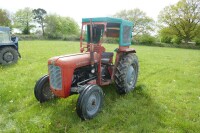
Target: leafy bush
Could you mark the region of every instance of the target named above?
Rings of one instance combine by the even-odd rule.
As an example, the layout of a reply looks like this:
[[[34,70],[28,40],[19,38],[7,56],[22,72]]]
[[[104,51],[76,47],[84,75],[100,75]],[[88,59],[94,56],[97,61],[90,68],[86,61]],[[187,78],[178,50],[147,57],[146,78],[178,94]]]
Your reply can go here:
[[[80,39],[80,35],[76,34],[78,35],[65,35],[57,34],[53,33],[55,34],[46,34],[46,36],[38,35],[32,35],[34,34],[30,35],[24,35],[18,34],[17,37],[18,37],[20,41],[25,40],[58,40],[73,41],[79,41]]]
[[[168,36],[162,36],[161,38],[161,42],[164,43],[171,43],[172,37]]]
[[[43,40],[46,38],[40,35],[32,35],[34,34],[28,35],[24,35],[18,34],[16,35],[19,39],[19,41],[26,40]]]
[[[200,38],[195,38],[194,40],[197,46],[200,46]]]
[[[79,32],[78,24],[71,18],[67,17],[63,17],[55,14],[51,14],[46,17],[46,21],[47,27],[46,25],[45,33],[46,33],[48,38],[51,39],[60,39],[67,38],[64,36],[68,35],[72,35],[80,33]]]
[[[180,44],[181,43],[181,39],[179,37],[175,36],[174,36],[171,41],[173,44]]]
[[[139,38],[139,43],[144,44],[151,44],[155,43],[155,37],[152,36],[147,34],[143,34],[145,35],[141,35]]]
[[[63,39],[63,40],[68,41],[79,41],[80,39],[80,35],[66,35],[68,36],[64,36]]]
[[[62,40],[63,36],[61,33],[49,33],[45,36],[49,39],[52,40]]]

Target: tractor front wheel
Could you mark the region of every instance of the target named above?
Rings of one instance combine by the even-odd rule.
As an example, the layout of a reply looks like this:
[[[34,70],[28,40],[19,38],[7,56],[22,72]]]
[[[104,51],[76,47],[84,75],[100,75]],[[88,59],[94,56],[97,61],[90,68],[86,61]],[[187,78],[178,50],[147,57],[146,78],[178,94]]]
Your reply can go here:
[[[126,54],[121,57],[115,72],[114,79],[118,94],[125,94],[129,92],[134,89],[137,81],[138,75],[138,68],[139,70],[138,60],[137,56],[133,53],[128,53],[130,54]]]
[[[34,90],[34,93],[37,100],[41,103],[42,103],[44,102],[55,98],[55,96],[50,89],[49,78],[49,76],[47,75],[45,75],[39,79],[36,83]]]
[[[18,54],[17,50],[12,47],[5,47],[1,49],[0,50],[0,64],[4,65],[13,64],[17,62],[18,58]]]
[[[76,109],[78,116],[83,120],[91,119],[95,117],[101,109],[103,104],[103,92],[101,88],[99,86],[95,85],[85,85],[82,92],[80,94],[77,102]]]

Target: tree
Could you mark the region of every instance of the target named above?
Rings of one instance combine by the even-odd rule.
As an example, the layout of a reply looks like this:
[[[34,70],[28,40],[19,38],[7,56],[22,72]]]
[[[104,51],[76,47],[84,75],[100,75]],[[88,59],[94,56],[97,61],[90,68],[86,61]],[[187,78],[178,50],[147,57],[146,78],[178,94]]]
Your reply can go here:
[[[153,31],[154,31],[154,20],[146,15],[144,12],[139,9],[134,9],[132,10],[123,10],[115,14],[114,17],[120,18],[131,21],[134,23],[133,32],[134,35],[132,36],[136,36],[140,34],[147,34]]]
[[[11,26],[11,22],[10,15],[6,10],[0,9],[0,25],[2,26],[6,26],[10,27]]]
[[[162,27],[160,31],[159,30],[160,41],[164,43],[171,43],[171,42],[173,38],[173,34],[174,34],[172,30],[168,27]]]
[[[34,18],[33,18],[39,25],[40,23],[40,25],[42,29],[42,33],[44,37],[45,32],[44,31],[44,27],[45,17],[47,13],[44,9],[38,8],[39,9],[35,9],[33,10]]]
[[[30,30],[34,27],[33,22],[33,16],[32,9],[31,9],[27,7],[26,8],[18,10],[14,15],[14,25],[15,27],[20,29],[21,30],[23,34],[30,34]]]
[[[162,27],[160,31],[159,30],[160,41],[164,43],[169,43],[180,44],[181,42],[181,38],[179,38],[179,37],[175,35],[175,34],[173,30],[172,31],[170,27]]]
[[[46,18],[46,30],[45,30],[48,35],[48,37],[53,38],[61,38],[67,35],[70,35],[77,34],[79,30],[78,28],[78,24],[71,18],[67,17],[63,17],[55,14],[50,14],[52,15],[47,15]]]
[[[196,44],[196,45],[200,46],[200,32],[198,32],[198,33],[193,40]],[[197,28],[198,28],[198,31],[200,31],[200,23]]]
[[[159,21],[164,24],[168,26],[174,34],[175,35],[179,38],[182,39],[187,43],[197,36],[195,35],[199,32],[197,27],[200,22],[200,0],[180,0],[177,4],[165,7],[160,13],[159,16]]]

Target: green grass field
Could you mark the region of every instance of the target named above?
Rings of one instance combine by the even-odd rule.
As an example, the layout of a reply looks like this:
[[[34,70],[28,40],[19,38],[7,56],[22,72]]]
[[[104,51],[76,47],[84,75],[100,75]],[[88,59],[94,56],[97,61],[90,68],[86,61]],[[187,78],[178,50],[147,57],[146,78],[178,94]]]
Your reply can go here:
[[[22,58],[18,63],[10,66],[0,66],[0,132],[110,132],[157,132],[200,132],[200,50],[193,50],[170,48],[151,47],[143,46],[135,46],[140,65],[140,69],[139,78],[135,90],[125,96],[121,96],[116,93],[114,85],[103,87],[105,94],[104,106],[102,112],[92,120],[83,122],[77,115],[75,109],[78,95],[74,95],[65,99],[58,99],[42,104],[37,101],[34,96],[33,89],[37,80],[42,76],[47,73],[47,62],[48,58],[58,55],[77,53],[79,52],[79,42],[50,41],[20,41],[20,50]],[[108,51],[112,51],[119,45],[109,44],[105,45]]]

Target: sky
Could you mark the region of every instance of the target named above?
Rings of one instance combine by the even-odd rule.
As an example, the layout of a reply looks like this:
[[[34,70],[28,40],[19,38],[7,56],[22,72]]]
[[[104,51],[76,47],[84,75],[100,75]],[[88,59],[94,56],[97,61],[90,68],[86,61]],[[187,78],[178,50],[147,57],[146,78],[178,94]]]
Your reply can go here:
[[[96,17],[105,17],[114,15],[115,13],[125,9],[128,10],[136,8],[138,8],[146,13],[147,15],[157,21],[157,17],[160,11],[166,6],[177,3],[179,1],[177,0],[0,0],[0,7],[1,9],[5,9],[13,13],[20,9],[22,9],[26,7],[29,7],[33,9],[40,8],[46,9],[47,13],[55,13],[59,15],[64,16],[72,17],[76,22],[81,23],[82,18],[89,17],[89,18]]]

